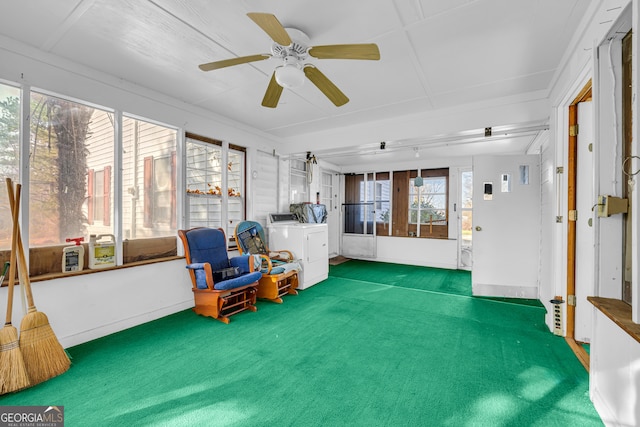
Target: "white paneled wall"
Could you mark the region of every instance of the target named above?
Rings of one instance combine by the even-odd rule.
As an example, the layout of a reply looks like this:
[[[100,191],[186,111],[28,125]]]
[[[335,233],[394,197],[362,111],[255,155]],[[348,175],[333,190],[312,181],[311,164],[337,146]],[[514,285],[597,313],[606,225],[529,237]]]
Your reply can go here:
[[[258,151],[255,157],[255,161],[252,165],[249,171],[249,178],[252,183],[253,215],[248,214],[247,220],[258,221],[265,227],[268,213],[278,212],[278,201],[279,187],[278,183],[279,169],[279,160],[278,156],[268,152]]]

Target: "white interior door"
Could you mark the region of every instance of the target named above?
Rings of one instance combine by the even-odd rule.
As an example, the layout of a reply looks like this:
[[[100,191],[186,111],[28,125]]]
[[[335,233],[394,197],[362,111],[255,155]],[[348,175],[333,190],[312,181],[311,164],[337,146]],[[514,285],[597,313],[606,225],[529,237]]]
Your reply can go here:
[[[458,237],[458,269],[468,270],[472,270],[473,256],[473,248],[472,244],[473,230],[473,173],[471,169],[461,169],[459,172],[459,195],[457,203]]]
[[[473,168],[473,255],[472,282],[473,294],[479,296],[497,296],[523,298],[538,298],[539,245],[540,239],[540,201],[539,156],[482,156],[474,157]]]
[[[576,341],[590,342],[592,319],[592,306],[585,297],[595,294],[594,287],[594,277],[595,245],[594,231],[592,224],[595,213],[592,207],[595,203],[593,184],[593,173],[594,161],[593,154],[589,147],[593,142],[592,102],[582,102],[577,104],[579,131],[577,138],[576,202],[577,218],[576,222],[575,287],[576,300],[575,313],[575,326],[574,337]]]
[[[321,203],[325,205],[327,210],[328,238],[328,244],[329,258],[338,255],[339,251],[338,245],[340,232],[338,195],[339,187],[339,175],[335,172],[322,170],[322,174]]]

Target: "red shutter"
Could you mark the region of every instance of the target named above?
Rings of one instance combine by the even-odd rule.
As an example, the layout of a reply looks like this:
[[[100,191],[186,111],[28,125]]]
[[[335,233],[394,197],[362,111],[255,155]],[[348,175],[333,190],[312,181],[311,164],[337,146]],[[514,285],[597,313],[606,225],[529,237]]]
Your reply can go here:
[[[88,210],[87,215],[87,220],[89,224],[93,224],[94,220],[94,205],[93,207],[94,201],[94,170],[89,168],[87,179],[87,187],[88,201],[87,206]]]
[[[173,229],[177,228],[176,209],[177,211],[176,193],[177,189],[176,180],[177,176],[176,153],[174,150],[171,154],[171,197],[170,225]]]
[[[111,166],[105,166],[104,171],[104,196],[103,200],[104,210],[104,217],[103,224],[106,226],[110,225],[110,218],[111,208],[110,210],[111,205],[110,201],[111,189]]]
[[[144,227],[152,228],[153,224],[153,157],[149,156],[144,158],[144,193],[143,197],[144,213],[144,219],[143,223]]]

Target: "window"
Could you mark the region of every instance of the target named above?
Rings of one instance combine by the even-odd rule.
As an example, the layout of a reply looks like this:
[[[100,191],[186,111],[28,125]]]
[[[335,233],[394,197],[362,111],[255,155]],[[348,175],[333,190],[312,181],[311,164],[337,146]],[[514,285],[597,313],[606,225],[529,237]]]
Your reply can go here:
[[[367,175],[359,174],[349,174],[345,176],[345,223],[344,228],[345,232],[371,234],[372,226],[370,216],[375,209],[376,234],[404,237],[448,238],[448,184],[449,168],[440,169],[424,169],[419,172],[423,182],[421,186],[415,186],[418,171],[395,171],[391,174],[381,172]]]
[[[391,218],[390,188],[391,182],[389,178],[389,172],[383,173],[375,173],[375,201],[376,229],[377,235],[389,235],[390,231],[390,227],[389,226]]]
[[[19,174],[19,156],[20,136],[19,132],[21,103],[20,92],[18,88],[0,84],[0,172],[4,178],[8,177],[17,182]],[[7,193],[5,185],[0,185],[0,249],[7,250],[11,248],[11,230],[12,218],[10,212]]]
[[[224,228],[226,234],[232,245],[235,243],[233,239],[236,224],[245,218],[244,191],[245,187],[245,148],[233,145],[229,145],[227,149],[223,148],[223,142],[187,133],[186,150],[187,227],[207,227]]]
[[[418,176],[418,170],[406,171],[394,171],[393,176],[393,205],[392,236],[400,236],[438,238],[448,238],[448,168],[442,169],[423,169],[419,171],[423,182],[421,186],[415,186],[415,180]]]
[[[290,204],[309,202],[308,191],[308,184],[307,173],[309,165],[304,160],[294,159],[290,161]]]
[[[29,247],[30,274],[35,276],[60,271],[62,248],[68,245],[66,238],[84,237],[86,242],[90,234],[116,234],[113,218],[118,215],[123,226],[123,247],[119,249],[125,263],[176,255],[176,129],[126,117],[122,119],[123,141],[116,140],[115,129],[116,113],[107,109],[36,91],[29,92],[29,139],[21,138],[19,125],[21,113],[19,89],[0,84],[0,167],[4,176],[28,183],[29,194],[23,194],[22,201],[29,225],[22,230]],[[11,224],[5,187],[0,186],[5,195],[0,202],[0,245],[4,251],[0,256],[8,259]],[[114,192],[115,155],[122,152],[122,189]],[[28,149],[29,176],[19,176],[19,152]],[[160,239],[139,243],[133,240],[145,237]],[[123,197],[116,203],[116,192]],[[122,210],[116,212],[116,205]]]
[[[105,197],[105,191],[111,188],[111,176],[103,172],[113,166],[114,140],[113,116],[111,112],[84,104],[36,92],[31,92],[31,139],[30,143],[29,246],[42,246],[64,244],[66,238],[85,237],[89,234],[114,234],[109,221],[111,206],[106,206],[106,201],[110,201],[110,197]],[[93,172],[93,181],[89,187],[90,170],[100,170],[98,183]],[[99,194],[95,193],[95,184],[100,185]],[[96,203],[101,204],[96,211]]]
[[[345,176],[345,201],[343,205],[344,214],[343,217],[343,232],[349,234],[355,234],[374,235],[374,211],[373,174],[349,174]]]
[[[177,130],[165,126],[129,117],[123,117],[123,166],[122,189],[123,239],[139,239],[175,236],[177,228],[176,177],[176,158]]]
[[[461,173],[461,245],[464,247],[472,247],[472,210],[473,206],[472,202],[473,198],[473,175],[472,171],[465,171]]]
[[[421,179],[420,185],[416,185],[416,178],[410,180],[409,191],[409,224],[434,224],[441,225],[446,224],[446,201],[447,197],[446,190],[446,178],[442,177],[434,177]]]
[[[320,202],[325,205],[328,212],[333,212],[334,205],[333,192],[334,174],[327,172],[323,172],[322,177],[321,198]]]
[[[227,175],[227,216],[227,236],[231,239],[234,235],[236,225],[245,218],[244,196],[245,162],[245,151],[239,147],[230,146],[228,153],[228,158],[226,171]]]
[[[186,182],[187,200],[187,215],[188,227],[208,227],[217,228],[222,226],[222,154],[221,143],[217,144],[197,141],[189,138],[186,145],[187,149]]]

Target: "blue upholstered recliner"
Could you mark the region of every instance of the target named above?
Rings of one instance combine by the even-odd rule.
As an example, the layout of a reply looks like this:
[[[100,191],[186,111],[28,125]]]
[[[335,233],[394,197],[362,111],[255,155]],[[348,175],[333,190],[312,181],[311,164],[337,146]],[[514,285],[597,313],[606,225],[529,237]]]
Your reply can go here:
[[[234,233],[240,254],[250,254],[256,257],[262,273],[262,278],[259,282],[257,297],[279,303],[283,303],[282,296],[288,294],[297,295],[298,273],[301,268],[300,264],[295,260],[292,252],[288,250],[281,250],[271,251],[267,245],[263,229],[260,223],[253,221],[243,221],[237,224]]]
[[[195,304],[194,310],[197,314],[213,317],[229,324],[228,316],[245,310],[256,311],[255,303],[257,294],[258,281],[263,275],[258,271],[254,271],[253,258],[248,256],[228,257],[226,238],[223,229],[203,228],[195,228],[188,230],[179,230],[178,234],[183,243],[188,270],[192,280]]]

